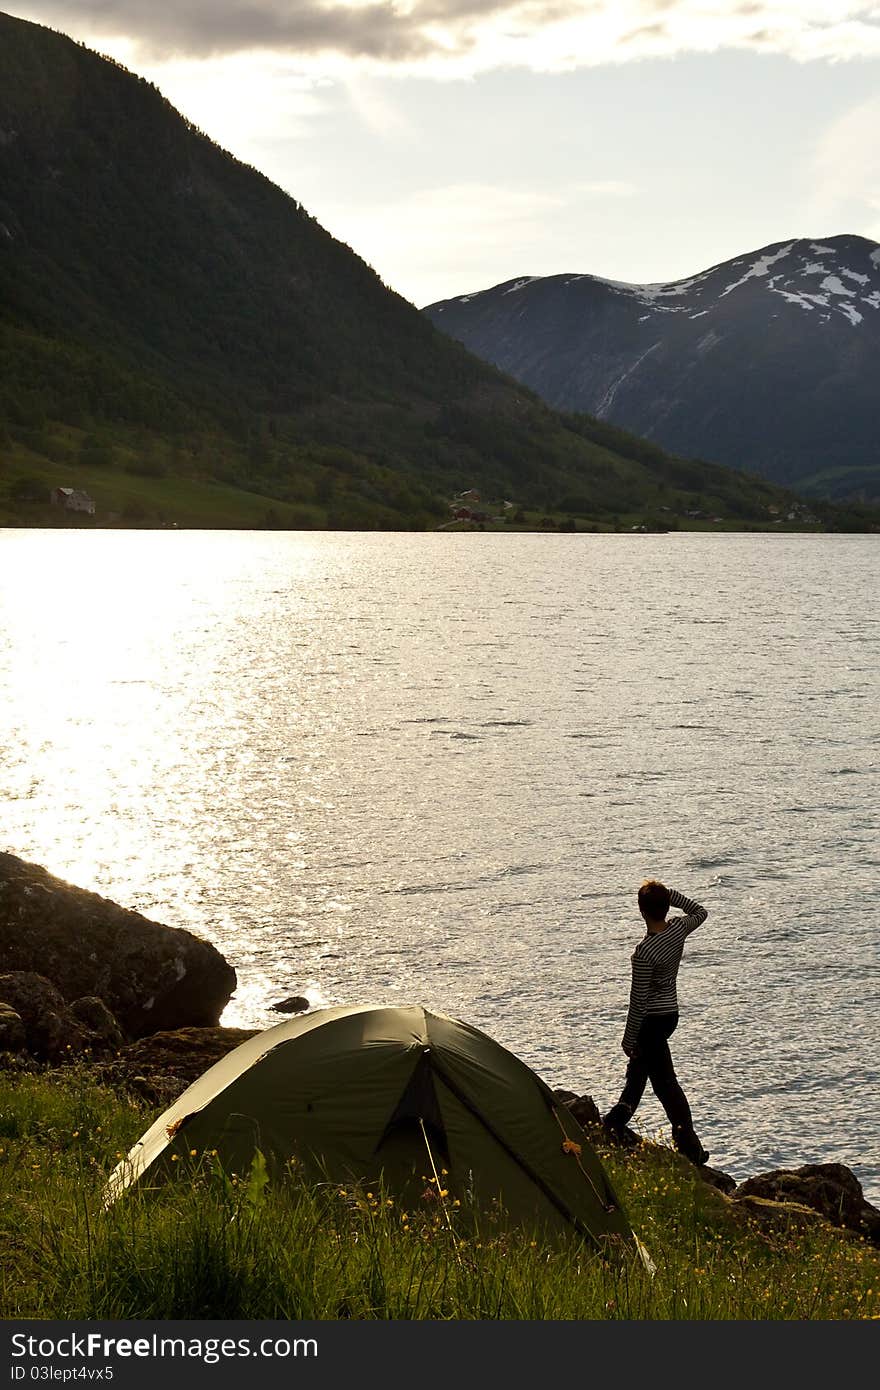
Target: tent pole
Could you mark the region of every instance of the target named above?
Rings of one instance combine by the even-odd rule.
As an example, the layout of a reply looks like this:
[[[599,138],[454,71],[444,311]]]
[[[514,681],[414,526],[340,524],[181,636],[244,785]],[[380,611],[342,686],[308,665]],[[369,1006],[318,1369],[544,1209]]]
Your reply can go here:
[[[458,1243],[445,1200],[442,1195],[443,1190],[423,1119],[419,1115],[419,1123],[428,1153],[437,1189],[438,1198],[441,1202],[446,1222],[453,1240],[453,1247],[455,1251],[456,1257],[461,1265],[461,1259],[458,1247]]]

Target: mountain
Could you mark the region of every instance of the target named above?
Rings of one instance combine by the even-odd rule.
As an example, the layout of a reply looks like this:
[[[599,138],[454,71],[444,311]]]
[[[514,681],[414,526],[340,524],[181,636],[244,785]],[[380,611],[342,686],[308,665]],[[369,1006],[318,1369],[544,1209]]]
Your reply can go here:
[[[558,409],[590,412],[685,456],[697,456],[762,475],[811,496],[880,500],[880,395],[876,368],[880,353],[880,246],[859,236],[836,236],[823,241],[796,240],[777,243],[677,282],[638,285],[573,274],[525,278],[428,306],[426,316],[469,349],[519,379]]]
[[[449,498],[468,488],[551,515],[573,514],[603,525],[697,511],[760,524],[789,513],[790,496],[712,465],[687,463],[588,418],[558,415],[535,395],[453,343],[275,184],[230,156],[178,114],[150,83],[52,30],[0,14],[0,523],[31,524],[81,520],[48,506],[49,488],[71,488],[96,502],[95,524],[253,525],[422,528],[449,521]]]

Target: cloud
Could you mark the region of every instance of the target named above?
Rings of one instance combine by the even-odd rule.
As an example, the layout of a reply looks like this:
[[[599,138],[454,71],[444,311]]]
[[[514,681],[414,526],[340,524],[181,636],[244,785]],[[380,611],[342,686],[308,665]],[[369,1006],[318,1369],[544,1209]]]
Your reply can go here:
[[[812,162],[813,192],[811,214],[825,226],[818,227],[818,234],[828,234],[857,221],[864,226],[865,214],[874,219],[865,234],[880,242],[880,143],[876,137],[880,126],[880,96],[859,104],[834,121],[823,134],[815,150]]]
[[[436,41],[393,0],[368,0],[364,3],[323,3],[319,0],[112,0],[31,0],[18,12],[81,38],[84,34],[109,39],[131,39],[148,59],[192,57],[205,58],[242,51],[276,50],[305,56],[322,53],[336,53],[380,63],[413,62],[434,52]]]
[[[728,49],[783,54],[800,61],[880,57],[880,13],[875,0],[702,0],[25,0],[19,13],[100,45],[128,39],[140,61],[201,57],[268,49],[336,74],[354,62],[372,71],[415,70],[458,77],[509,65],[548,71]]]

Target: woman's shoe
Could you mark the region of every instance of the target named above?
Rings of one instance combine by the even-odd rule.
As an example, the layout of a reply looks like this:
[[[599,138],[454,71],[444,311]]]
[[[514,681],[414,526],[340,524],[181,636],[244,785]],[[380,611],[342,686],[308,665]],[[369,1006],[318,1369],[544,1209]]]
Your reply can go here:
[[[673,1128],[673,1141],[677,1150],[697,1166],[702,1166],[706,1164],[710,1155],[703,1147],[700,1141],[692,1129],[688,1130]]]
[[[641,1141],[638,1135],[624,1123],[615,1120],[610,1111],[602,1120],[604,1131],[610,1141],[625,1148],[633,1148],[639,1145]]]

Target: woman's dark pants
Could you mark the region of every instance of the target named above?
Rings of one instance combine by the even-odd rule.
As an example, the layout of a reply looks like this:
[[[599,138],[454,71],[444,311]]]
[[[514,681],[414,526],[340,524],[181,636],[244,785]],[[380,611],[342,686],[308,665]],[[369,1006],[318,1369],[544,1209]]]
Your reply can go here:
[[[647,1015],[643,1020],[637,1039],[635,1055],[628,1062],[624,1088],[617,1103],[605,1117],[605,1124],[614,1129],[623,1129],[641,1101],[648,1081],[666,1113],[672,1127],[673,1140],[677,1148],[693,1161],[700,1161],[702,1147],[694,1131],[690,1107],[676,1076],[668,1042],[678,1023],[679,1013]]]

